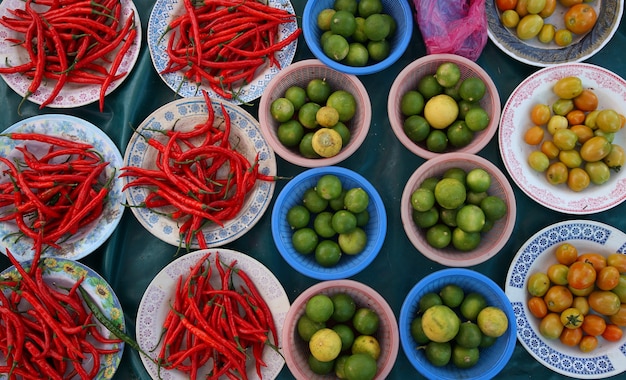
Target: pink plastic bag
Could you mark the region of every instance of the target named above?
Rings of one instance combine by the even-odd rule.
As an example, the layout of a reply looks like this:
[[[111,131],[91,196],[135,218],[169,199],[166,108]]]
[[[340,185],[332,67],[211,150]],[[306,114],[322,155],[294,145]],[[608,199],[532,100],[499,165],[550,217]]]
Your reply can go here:
[[[416,19],[424,41],[428,54],[443,53],[450,53],[463,56],[474,61],[478,59],[487,41],[487,22],[485,8],[485,0],[413,0],[416,8]]]

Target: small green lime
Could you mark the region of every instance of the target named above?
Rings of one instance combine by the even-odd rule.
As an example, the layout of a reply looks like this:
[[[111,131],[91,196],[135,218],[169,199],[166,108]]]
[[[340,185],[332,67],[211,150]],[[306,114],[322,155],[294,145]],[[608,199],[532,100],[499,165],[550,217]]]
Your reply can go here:
[[[452,233],[450,229],[446,224],[439,223],[427,229],[426,235],[426,239],[429,245],[435,248],[441,249],[447,247],[450,243],[452,239]]]
[[[337,211],[345,208],[344,205],[344,201],[345,195],[347,191],[344,187],[340,196],[334,199],[329,200],[329,205],[332,210]]]
[[[346,124],[340,121],[334,125],[331,129],[335,130],[341,137],[342,142],[342,146],[347,146],[350,141],[351,135],[350,129],[346,126]]]
[[[301,123],[297,120],[292,119],[286,122],[279,124],[277,131],[278,140],[286,147],[294,147],[299,145],[301,140],[304,135],[304,129]]]
[[[464,290],[459,286],[455,284],[448,284],[439,290],[439,294],[442,300],[443,304],[448,306],[452,308],[456,308],[462,303],[464,296]]]
[[[434,75],[426,75],[418,80],[417,89],[424,97],[425,99],[429,99],[433,97],[442,93],[443,92],[443,88],[437,81]]]
[[[430,131],[430,132],[426,139],[426,146],[429,151],[436,153],[442,153],[447,149],[448,145],[448,140],[447,136],[445,132],[439,129],[435,129]]]
[[[480,329],[477,324],[470,321],[468,321],[460,324],[459,330],[455,338],[456,343],[461,346],[467,348],[474,348],[479,347],[482,339],[482,333]]]
[[[307,132],[303,137],[299,145],[298,146],[298,150],[303,157],[307,158],[311,158],[311,159],[320,157],[314,150],[312,146],[312,139],[315,132]]]
[[[481,107],[471,107],[467,112],[464,119],[466,124],[468,128],[474,132],[478,132],[483,130],[487,128],[490,122],[490,118],[488,113]]]
[[[338,121],[346,122],[350,120],[356,114],[357,105],[355,97],[349,92],[345,90],[337,90],[332,92],[326,101],[326,105],[334,108],[338,111],[340,116]]]
[[[347,380],[371,380],[375,377],[377,369],[377,362],[370,355],[362,353],[355,354],[351,354],[347,359],[344,365],[344,370]]]
[[[351,37],[353,41],[358,42],[364,44],[368,42],[368,38],[365,34],[364,28],[365,24],[365,18],[358,16],[356,17],[355,18],[356,24],[356,28],[354,32]]]
[[[423,212],[430,210],[435,204],[435,198],[434,194],[431,190],[424,188],[418,188],[411,193],[411,204],[413,208],[418,211]]]
[[[404,116],[418,115],[423,111],[425,102],[424,101],[424,97],[419,91],[415,90],[409,90],[402,95],[400,105],[401,111]]]
[[[441,222],[442,222],[446,225],[452,228],[457,226],[456,218],[459,210],[461,208],[453,209],[448,209],[442,208],[439,210],[440,218]]]
[[[315,188],[318,194],[321,197],[327,200],[336,199],[341,195],[343,190],[343,186],[341,180],[336,175],[332,174],[326,174],[317,179]]]
[[[335,0],[333,3],[333,8],[336,10],[343,10],[348,11],[353,14],[356,14],[358,9],[358,5],[357,0]]]
[[[435,76],[439,84],[444,87],[453,87],[457,84],[460,79],[461,75],[459,66],[453,62],[444,62],[438,66],[436,71]]]
[[[347,190],[344,199],[344,207],[349,211],[356,214],[366,210],[369,204],[369,196],[367,192],[363,188],[359,187],[354,187]]]
[[[508,208],[506,204],[503,199],[495,195],[490,195],[483,199],[480,204],[480,207],[484,212],[487,219],[494,220],[498,220],[504,217],[507,213]]]
[[[367,209],[360,212],[355,214],[355,215],[357,219],[357,225],[358,227],[362,227],[366,226],[370,219],[370,215]]]
[[[333,214],[329,211],[323,211],[314,216],[313,223],[313,228],[320,238],[329,238],[334,237],[336,233],[331,224],[332,216]]]
[[[310,297],[307,301],[305,305],[305,313],[308,318],[315,322],[325,322],[329,320],[332,315],[334,308],[332,300],[328,295],[319,293]]]
[[[438,204],[442,207],[448,209],[455,209],[463,205],[466,199],[466,189],[464,184],[457,178],[442,178],[436,185],[434,193]]]
[[[475,168],[470,170],[467,174],[466,179],[466,185],[469,191],[480,193],[487,191],[491,185],[491,176],[485,169],[481,168]]]
[[[346,38],[338,34],[333,34],[325,39],[322,49],[327,56],[336,61],[340,61],[344,59],[348,54],[349,50],[349,43]]]
[[[367,48],[369,55],[372,60],[380,62],[387,58],[390,54],[391,50],[391,43],[386,39],[379,41],[369,41],[367,44]]]
[[[480,205],[481,201],[488,196],[488,192],[479,192],[479,193],[471,191],[467,192],[466,202],[470,204]]]
[[[315,247],[315,259],[317,263],[324,267],[331,267],[337,264],[341,258],[342,253],[338,243],[333,240],[323,240]]]
[[[310,213],[308,209],[300,204],[298,204],[293,206],[288,210],[286,218],[288,223],[292,229],[298,229],[307,226],[310,220]]]
[[[313,334],[325,326],[325,322],[315,322],[309,318],[306,314],[303,314],[298,320],[297,324],[297,328],[298,334],[304,341],[308,342]]]
[[[317,245],[319,239],[317,233],[313,229],[308,227],[296,229],[292,235],[292,243],[294,248],[298,253],[306,255],[312,253]]]
[[[419,307],[418,308],[418,313],[421,314],[431,307],[435,305],[441,305],[444,303],[438,293],[434,292],[428,292],[421,296],[418,302]]]
[[[412,115],[404,120],[403,125],[403,131],[411,141],[416,142],[421,142],[425,140],[428,136],[430,134],[431,128],[430,126],[424,117],[420,115]]]
[[[327,208],[328,204],[328,200],[321,197],[316,191],[315,187],[311,187],[306,190],[305,191],[302,197],[302,204],[312,213],[319,213],[323,211]]]
[[[427,344],[430,340],[426,335],[423,330],[421,320],[421,316],[417,316],[416,318],[412,320],[410,327],[410,332],[413,339],[420,345]]]
[[[380,322],[380,318],[376,312],[372,309],[368,307],[361,307],[356,310],[352,319],[352,324],[355,330],[359,333],[365,335],[373,335],[377,332]]]
[[[367,17],[373,14],[377,13],[381,13],[383,10],[383,5],[381,0],[360,0],[358,4],[357,10],[359,15],[363,17]]]
[[[310,80],[307,84],[305,91],[307,96],[311,102],[318,103],[318,105],[322,105],[328,98],[332,91],[330,84],[324,79],[316,78]]]
[[[474,132],[468,128],[467,124],[462,120],[457,120],[448,127],[446,132],[450,145],[456,148],[461,148],[466,146],[470,144],[473,140],[474,136]]]
[[[363,44],[359,42],[353,42],[349,44],[349,50],[346,56],[343,61],[347,65],[355,67],[362,67],[367,65],[369,60],[369,52],[367,48]]]
[[[456,217],[457,226],[464,231],[469,233],[476,232],[480,232],[485,224],[485,215],[483,211],[479,206],[472,204],[464,204],[459,210]]]
[[[270,112],[275,120],[281,123],[285,122],[289,120],[293,117],[294,113],[294,105],[287,98],[281,97],[272,101],[270,105]]]
[[[455,366],[463,369],[473,367],[478,361],[480,355],[478,347],[471,348],[467,348],[460,345],[454,345],[452,352],[452,361]]]
[[[441,179],[435,176],[431,176],[422,181],[419,186],[422,188],[425,188],[434,191],[437,184],[439,181]]]
[[[328,361],[321,361],[317,359],[311,354],[309,354],[307,361],[309,367],[313,373],[320,375],[326,375],[332,372],[334,368],[334,360]]]
[[[476,321],[478,314],[483,308],[487,306],[487,301],[482,294],[475,292],[471,292],[466,295],[463,301],[460,306],[460,312],[462,316],[468,320],[472,321]]]
[[[352,231],[356,228],[356,216],[351,212],[347,210],[339,210],[334,213],[331,219],[331,224],[333,229],[339,234],[348,233]]]
[[[438,367],[442,367],[446,365],[450,362],[452,354],[452,345],[448,342],[440,342],[430,341],[425,348],[425,354],[428,361],[433,365]]]
[[[294,110],[298,110],[306,101],[306,90],[299,86],[295,85],[288,88],[285,92],[284,97],[290,101],[294,105]]]
[[[431,227],[436,224],[439,220],[439,214],[438,209],[434,207],[426,211],[422,211],[412,210],[412,219],[416,226],[420,228],[427,228]]]
[[[308,102],[302,105],[298,111],[298,120],[302,126],[308,129],[314,129],[319,126],[316,117],[317,112],[321,107],[320,105],[314,102]]]
[[[379,13],[369,15],[365,19],[364,32],[370,41],[381,41],[390,35],[391,30],[391,26],[386,18]]]
[[[334,312],[332,318],[335,322],[339,322],[341,323],[346,322],[352,319],[356,310],[356,304],[353,297],[347,293],[341,292],[340,293],[336,293],[331,296],[334,306]]]
[[[351,327],[346,324],[342,323],[338,323],[331,328],[341,337],[342,347],[341,351],[345,352],[349,350],[355,340],[355,336],[354,332]]]
[[[355,15],[349,11],[343,10],[337,10],[333,15],[330,21],[330,30],[334,33],[342,36],[346,38],[350,37],[354,33],[356,29],[356,24]]]
[[[482,99],[486,92],[486,86],[482,79],[475,77],[468,77],[461,82],[459,89],[459,94],[462,99],[472,102],[476,102]]]
[[[452,245],[457,249],[461,251],[470,251],[478,247],[481,240],[481,236],[480,232],[467,232],[462,229],[458,227],[453,229],[452,234]]]
[[[354,255],[358,254],[364,250],[367,244],[367,236],[364,230],[358,226],[349,232],[339,234],[338,239],[338,243],[343,253],[350,255]]]

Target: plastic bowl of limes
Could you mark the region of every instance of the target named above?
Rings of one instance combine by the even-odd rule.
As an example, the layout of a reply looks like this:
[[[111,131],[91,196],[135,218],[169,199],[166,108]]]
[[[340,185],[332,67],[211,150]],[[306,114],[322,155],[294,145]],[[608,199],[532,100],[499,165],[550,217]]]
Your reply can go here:
[[[405,67],[397,76],[391,86],[387,105],[390,124],[395,135],[408,150],[425,159],[430,159],[444,153],[454,152],[477,153],[485,147],[494,136],[498,127],[501,111],[500,97],[497,89],[489,74],[476,63],[464,57],[453,54],[432,54],[420,58]]]
[[[333,166],[309,169],[289,180],[276,199],[271,216],[271,232],[276,246],[280,254],[291,267],[306,276],[320,280],[331,280],[347,278],[359,273],[373,261],[379,252],[386,236],[387,222],[385,207],[379,194],[372,184],[361,175],[349,169]]]
[[[332,280],[320,282],[306,289],[293,301],[287,314],[282,332],[283,351],[288,369],[296,379],[320,379],[351,378],[368,378],[385,379],[393,367],[397,357],[400,341],[397,321],[392,309],[383,297],[368,285],[352,280]]]
[[[280,157],[293,164],[304,167],[317,167],[334,165],[348,158],[361,146],[369,131],[371,119],[371,103],[366,89],[358,77],[334,70],[317,59],[308,59],[293,64],[281,70],[269,83],[260,100],[259,107],[259,119],[261,131],[267,142]]]
[[[464,268],[447,268],[433,273],[423,278],[410,290],[402,304],[399,317],[399,331],[402,348],[411,364],[425,377],[431,379],[493,379],[508,363],[513,353],[516,343],[517,326],[513,308],[505,293],[493,280],[478,272]],[[433,328],[433,323],[439,323],[440,328]]]
[[[306,2],[302,19],[302,28],[305,41],[313,55],[329,67],[348,74],[365,75],[376,73],[388,68],[400,58],[407,48],[411,38],[413,29],[412,11],[408,1],[398,0],[317,0]]]
[[[479,264],[493,257],[504,247],[511,235],[516,221],[516,202],[512,187],[501,170],[485,158],[470,153],[446,153],[427,161],[416,169],[405,185],[401,200],[401,218],[406,235],[414,246],[421,254],[434,261],[450,267],[466,267]]]

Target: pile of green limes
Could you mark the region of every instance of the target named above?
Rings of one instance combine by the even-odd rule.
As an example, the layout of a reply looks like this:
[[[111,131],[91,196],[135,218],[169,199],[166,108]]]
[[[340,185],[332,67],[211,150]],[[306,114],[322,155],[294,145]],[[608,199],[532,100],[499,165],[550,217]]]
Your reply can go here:
[[[293,230],[292,239],[292,245],[297,252],[304,255],[314,253],[316,262],[325,267],[331,267],[337,264],[343,255],[355,255],[361,253],[367,244],[367,235],[363,228],[369,222],[369,213],[367,209],[369,202],[369,195],[362,187],[345,188],[339,178],[333,174],[327,174],[322,176],[317,180],[316,185],[306,190],[303,195],[302,202],[291,207],[287,212],[287,222]]]
[[[352,296],[344,291],[332,294],[318,293],[309,298],[305,305],[305,313],[297,320],[297,331],[300,338],[307,343],[309,348],[307,361],[310,369],[316,374],[325,375],[334,372],[338,378],[352,380],[368,380],[373,379],[377,371],[377,361],[381,353],[381,349],[377,336],[380,322],[380,318],[375,310],[365,306],[358,306]]]
[[[457,167],[453,167],[446,170],[441,177],[435,176],[427,178],[411,193],[412,218],[415,224],[426,232],[426,240],[432,247],[440,249],[447,247],[451,244],[457,249],[463,251],[469,251],[475,249],[480,244],[481,234],[489,231],[497,221],[505,216],[508,208],[503,199],[498,196],[488,194],[492,181],[492,176],[484,169],[479,167],[467,170]]]
[[[437,153],[442,153],[450,147],[457,148],[465,147],[471,143],[476,133],[486,129],[490,122],[490,116],[480,103],[487,90],[484,81],[475,75],[462,79],[459,66],[453,62],[444,62],[438,66],[435,73],[425,75],[419,79],[416,88],[405,92],[401,98],[400,110],[404,117],[403,128],[406,135],[414,142],[421,144],[430,151]]]
[[[335,0],[332,8],[323,9],[317,16],[317,26],[323,32],[320,38],[320,42],[322,49],[327,56],[336,61],[355,67],[365,66],[371,62],[381,61],[389,56],[391,49],[389,38],[394,34],[397,27],[396,22],[393,17],[383,11],[382,0]]]
[[[272,101],[270,105],[270,114],[278,122],[277,135],[278,139],[284,146],[295,149],[304,157],[309,158],[332,157],[338,154],[350,141],[351,133],[349,125],[356,112],[357,106],[355,97],[348,91],[341,89],[333,89],[327,81],[321,78],[315,78],[308,81],[305,87],[296,85],[290,86],[282,96]]]

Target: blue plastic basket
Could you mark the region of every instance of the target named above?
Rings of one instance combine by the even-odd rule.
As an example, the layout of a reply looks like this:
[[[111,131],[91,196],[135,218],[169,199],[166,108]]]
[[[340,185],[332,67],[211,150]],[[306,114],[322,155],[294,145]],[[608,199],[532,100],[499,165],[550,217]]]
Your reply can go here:
[[[510,359],[515,348],[517,332],[515,315],[511,304],[505,293],[494,281],[482,274],[469,269],[461,268],[450,268],[435,272],[423,278],[409,292],[402,305],[399,318],[399,328],[401,344],[404,351],[411,364],[424,376],[430,379],[489,379],[494,377],[503,369]],[[492,346],[485,348],[481,348],[479,360],[475,366],[465,369],[458,368],[451,363],[445,366],[439,367],[430,364],[423,351],[416,348],[420,345],[411,337],[411,322],[416,317],[419,306],[419,299],[427,293],[432,292],[438,293],[447,284],[455,284],[463,288],[465,294],[476,292],[484,296],[488,305],[498,307],[504,311],[509,321],[508,328],[504,335],[498,338]]]
[[[407,0],[382,0],[383,6],[383,12],[392,16],[396,22],[397,26],[395,33],[389,40],[391,46],[391,50],[389,55],[386,59],[367,66],[357,67],[346,65],[332,59],[325,54],[322,49],[320,43],[320,38],[323,32],[317,26],[317,16],[324,9],[333,7],[334,0],[317,0],[313,1],[307,1],[304,10],[302,21],[303,36],[307,45],[315,57],[333,69],[343,72],[355,75],[366,75],[375,73],[383,70],[395,63],[404,53],[408,46],[412,35],[414,22],[411,8]]]
[[[272,235],[278,251],[289,265],[299,272],[309,277],[321,280],[345,279],[358,273],[365,268],[373,261],[380,250],[386,236],[387,222],[386,212],[383,202],[375,188],[363,177],[357,173],[342,167],[330,166],[310,169],[299,174],[288,182],[277,197],[272,211],[271,222]],[[317,263],[313,254],[305,255],[297,252],[293,247],[291,240],[293,231],[287,222],[287,212],[291,207],[302,203],[303,195],[307,189],[314,187],[318,179],[325,174],[334,174],[340,179],[344,188],[362,187],[368,194],[370,199],[367,210],[370,216],[368,224],[363,228],[367,236],[367,243],[363,251],[355,255],[343,255],[338,263],[331,267],[325,267]]]

